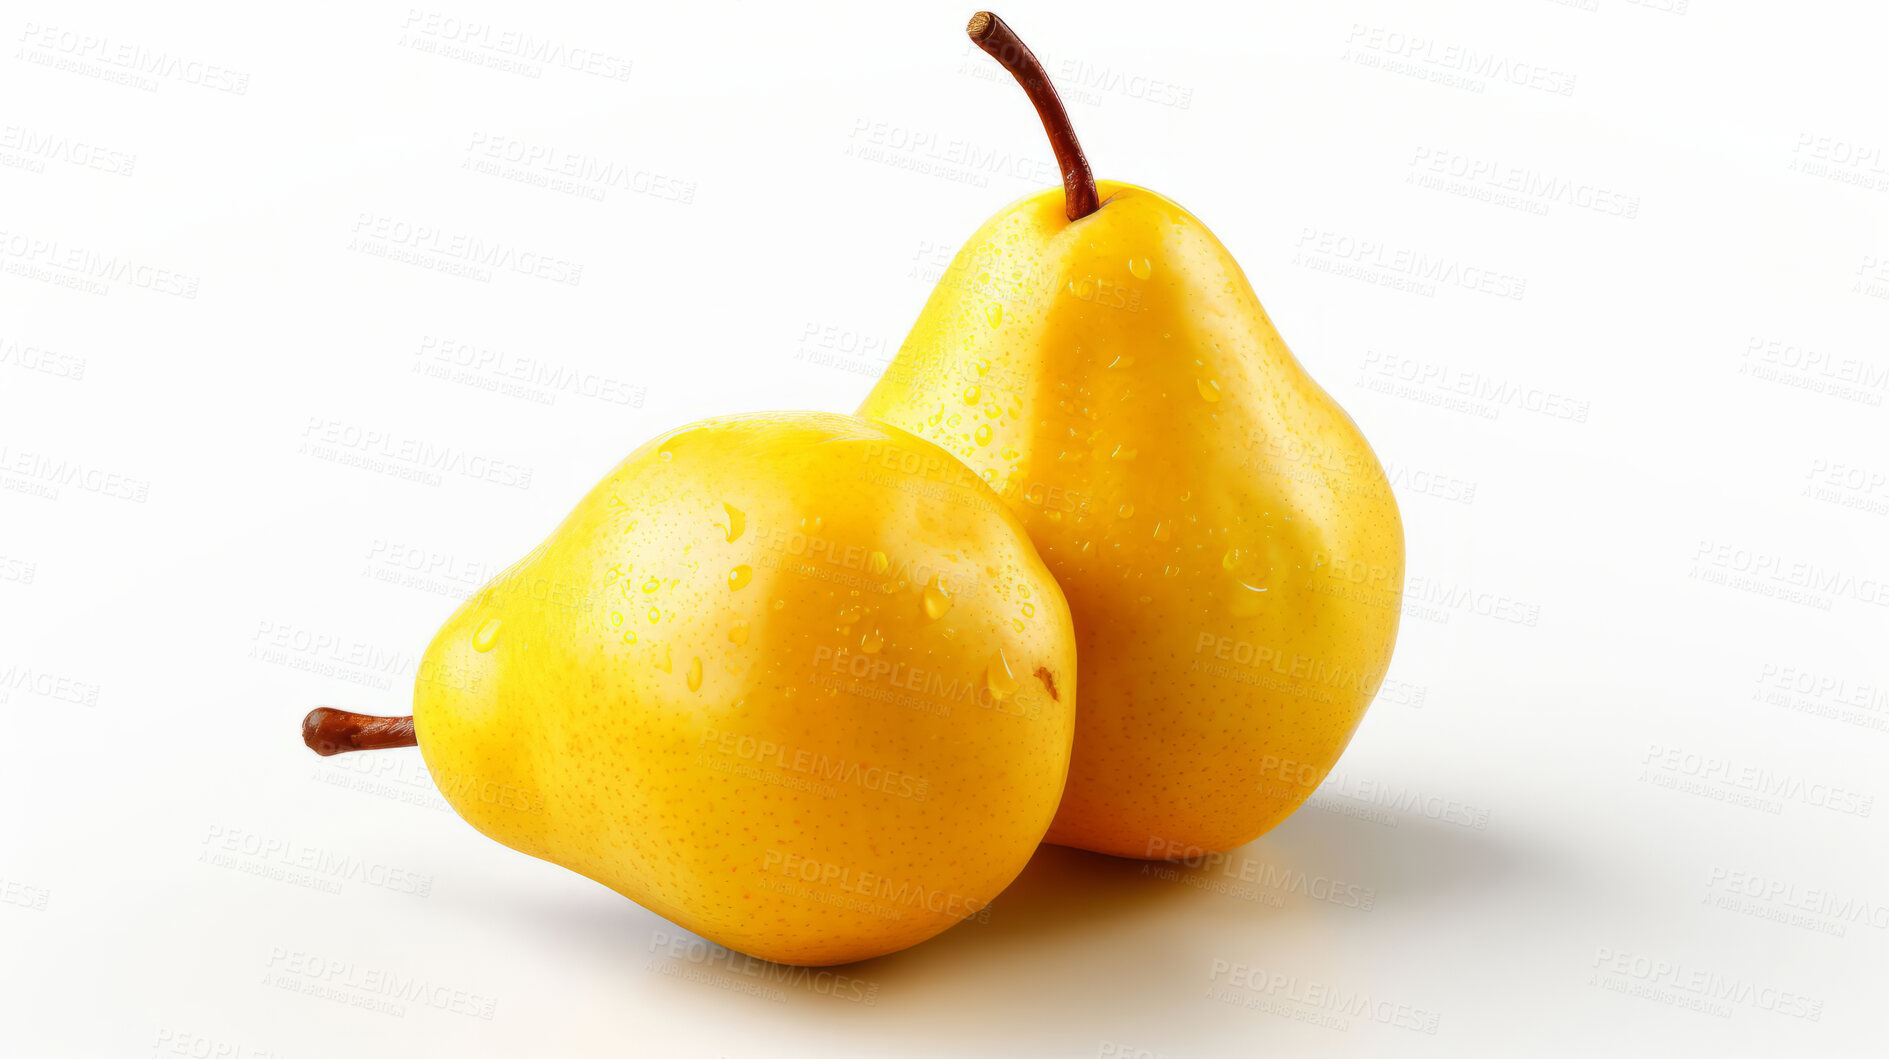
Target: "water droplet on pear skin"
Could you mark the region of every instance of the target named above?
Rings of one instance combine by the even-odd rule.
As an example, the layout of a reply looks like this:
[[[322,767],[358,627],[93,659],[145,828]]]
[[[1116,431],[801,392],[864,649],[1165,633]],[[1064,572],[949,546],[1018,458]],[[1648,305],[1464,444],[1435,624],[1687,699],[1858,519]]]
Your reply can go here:
[[[690,692],[699,691],[703,681],[703,664],[701,659],[698,655],[692,659],[686,678],[686,682]]]
[[[874,654],[882,650],[884,639],[876,629],[862,634],[861,649],[863,653]]]
[[[1118,516],[1124,519],[1130,518],[1135,514],[1135,509],[1133,503],[1123,503],[1118,509]]]
[[[648,621],[653,624],[660,622],[660,608],[652,607],[647,614]]]
[[[737,620],[731,627],[728,634],[729,641],[738,645],[744,644],[748,641],[750,629],[749,624],[746,620]]]
[[[868,558],[868,570],[874,574],[883,574],[889,567],[889,560],[885,553],[878,551],[873,551]]]
[[[741,537],[745,529],[745,513],[726,502],[722,502],[729,521],[724,528],[726,532],[726,541],[732,543]]]
[[[635,644],[638,639],[637,635],[634,630],[626,630],[623,634],[622,641],[626,644]]]
[[[953,601],[941,574],[934,576],[924,589],[922,595],[923,608],[929,620],[937,620],[950,610]]]
[[[1002,306],[994,303],[986,308],[986,316],[992,328],[997,328],[1001,325],[1004,314]]]
[[[728,575],[728,583],[731,590],[738,590],[744,587],[751,581],[753,574],[752,567],[744,563],[731,569]]]
[[[659,670],[665,673],[673,673],[673,667],[670,646],[665,646],[660,657],[652,656],[652,664]]]
[[[1197,388],[1202,398],[1211,403],[1217,403],[1220,399],[1221,394],[1217,381],[1207,378],[1196,378]]]
[[[613,627],[620,627],[624,619],[623,614],[619,611],[611,611],[610,620]]]
[[[978,445],[988,445],[994,437],[994,432],[989,424],[980,424],[975,433],[975,439]]]
[[[993,698],[1000,702],[1008,700],[1017,690],[1019,683],[1012,671],[1009,662],[1000,648],[991,656],[986,671],[987,685]]]
[[[1131,447],[1119,445],[1114,450],[1111,455],[1113,459],[1123,461],[1129,461],[1135,459],[1138,453],[1138,449]]]
[[[1163,521],[1156,524],[1153,534],[1155,540],[1164,542],[1169,540],[1171,536],[1170,526],[1168,522]]]
[[[473,635],[472,642],[475,651],[482,653],[489,652],[495,644],[501,627],[501,620],[494,618],[488,618],[478,626]]]
[[[839,624],[844,625],[850,625],[856,623],[863,615],[863,608],[855,606],[843,611],[837,618]]]
[[[660,581],[652,575],[642,586],[642,591],[647,594],[655,593],[660,587]]]
[[[1129,271],[1138,279],[1147,280],[1151,275],[1152,271],[1151,262],[1145,258],[1130,259],[1128,263]]]
[[[979,402],[981,394],[980,388],[977,385],[973,384],[966,387],[962,395],[964,403],[968,405],[975,405]]]
[[[1242,580],[1236,580],[1228,604],[1228,609],[1231,614],[1238,617],[1250,617],[1260,613],[1265,609],[1266,593],[1265,588],[1251,585]]]

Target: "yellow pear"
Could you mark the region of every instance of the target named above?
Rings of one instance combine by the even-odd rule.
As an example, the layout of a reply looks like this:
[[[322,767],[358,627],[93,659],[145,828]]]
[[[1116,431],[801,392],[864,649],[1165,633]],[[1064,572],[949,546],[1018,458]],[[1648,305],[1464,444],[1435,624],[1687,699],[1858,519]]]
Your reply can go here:
[[[591,877],[695,933],[743,953],[790,964],[829,965],[895,952],[975,916],[1023,869],[1057,808],[1071,753],[1077,680],[1070,617],[1063,596],[1013,516],[978,478],[941,450],[899,429],[847,416],[808,413],[731,417],[700,422],[649,442],[609,473],[544,543],[457,610],[424,653],[410,720],[317,709],[305,722],[304,739],[321,753],[418,744],[433,780],[459,815],[496,841]]]
[[[1067,184],[1023,198],[989,219],[962,248],[885,375],[858,411],[939,443],[980,474],[1018,515],[1066,594],[1075,617],[1082,698],[1072,771],[1048,841],[1128,857],[1175,858],[1237,847],[1277,825],[1315,789],[1351,739],[1389,664],[1400,614],[1404,569],[1403,528],[1387,477],[1355,423],[1308,375],[1281,338],[1235,260],[1199,219],[1166,197],[1128,184],[1092,182],[1061,105],[1036,60],[1001,20],[982,12],[970,24],[971,37],[1014,72],[1043,116]]]

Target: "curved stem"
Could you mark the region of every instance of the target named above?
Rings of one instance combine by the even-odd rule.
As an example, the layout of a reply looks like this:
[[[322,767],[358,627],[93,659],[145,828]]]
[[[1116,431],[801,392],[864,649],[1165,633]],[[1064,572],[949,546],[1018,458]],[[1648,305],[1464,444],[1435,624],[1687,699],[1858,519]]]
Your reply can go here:
[[[360,714],[327,707],[318,707],[307,714],[301,727],[305,744],[322,757],[353,751],[418,746],[413,716],[383,717]]]
[[[1074,221],[1095,212],[1100,206],[1095,180],[1077,139],[1068,115],[1044,67],[1008,25],[992,12],[980,11],[971,17],[966,29],[972,41],[1006,68],[1023,88],[1042,120],[1058,162],[1065,188],[1067,218]]]

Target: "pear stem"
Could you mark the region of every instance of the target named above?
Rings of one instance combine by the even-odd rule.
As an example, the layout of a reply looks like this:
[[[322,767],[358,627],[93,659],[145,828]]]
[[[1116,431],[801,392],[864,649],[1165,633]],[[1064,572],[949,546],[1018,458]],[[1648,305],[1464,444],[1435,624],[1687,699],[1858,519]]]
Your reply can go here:
[[[1010,27],[992,12],[980,11],[969,20],[966,29],[972,41],[1006,68],[1023,88],[1039,115],[1058,161],[1065,187],[1066,215],[1070,221],[1078,220],[1100,209],[1098,190],[1088,162],[1081,148],[1066,110],[1044,67]]]
[[[353,751],[418,746],[413,716],[387,717],[367,715],[325,707],[318,707],[307,714],[301,727],[305,744],[322,757]]]

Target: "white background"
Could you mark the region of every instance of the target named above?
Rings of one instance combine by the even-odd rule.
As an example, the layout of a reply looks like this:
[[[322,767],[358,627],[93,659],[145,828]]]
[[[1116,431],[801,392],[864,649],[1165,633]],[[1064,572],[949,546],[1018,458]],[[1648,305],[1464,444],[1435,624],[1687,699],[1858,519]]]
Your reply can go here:
[[[1409,538],[1410,597],[1390,681],[1312,806],[1224,862],[1158,875],[1135,863],[1046,847],[990,914],[913,950],[844,970],[872,987],[871,1005],[728,965],[668,924],[586,879],[499,847],[443,809],[412,750],[319,761],[299,743],[297,721],[315,703],[406,713],[415,657],[459,599],[538,541],[609,466],[654,433],[718,412],[855,408],[957,247],[987,215],[1054,178],[1049,149],[1019,90],[965,42],[961,5],[331,4],[299,10],[27,1],[6,6],[0,84],[0,773],[0,1052],[38,1056],[1539,1054],[1880,1055],[1889,964],[1889,657],[1889,415],[1889,96],[1876,6],[1597,1],[1158,5],[1016,3],[1001,11],[1056,73],[1096,172],[1170,194],[1229,245],[1307,369],[1356,417],[1395,479]],[[552,274],[448,275],[432,246],[474,238]],[[517,37],[594,64],[496,67]],[[393,975],[439,998],[368,1009]],[[416,446],[474,469],[414,478]],[[562,164],[630,175],[545,186]],[[583,386],[513,385],[504,373],[537,369]]]

